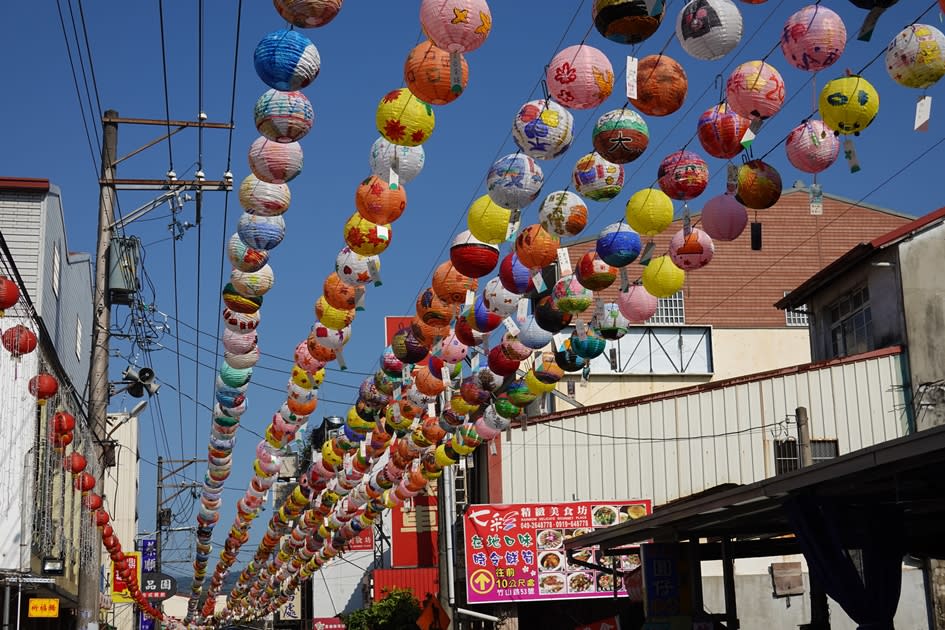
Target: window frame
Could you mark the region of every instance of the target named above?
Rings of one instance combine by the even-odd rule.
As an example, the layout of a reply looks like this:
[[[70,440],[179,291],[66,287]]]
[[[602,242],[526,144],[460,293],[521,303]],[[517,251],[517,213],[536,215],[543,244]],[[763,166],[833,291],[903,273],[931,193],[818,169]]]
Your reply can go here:
[[[671,296],[666,298],[658,298],[658,303],[657,310],[651,318],[646,321],[646,325],[683,325],[686,323],[685,310],[685,299],[684,290],[681,289]]]
[[[868,285],[862,284],[857,286],[830,304],[826,310],[828,317],[829,342],[832,356],[836,357],[853,355],[873,349],[873,338],[871,305]],[[852,335],[853,340],[851,345],[848,338]]]
[[[793,438],[777,439],[773,441],[773,448],[775,476],[800,469],[800,453],[799,442]],[[811,445],[813,464],[833,459],[839,456],[839,440],[835,439],[811,439]],[[824,455],[823,448],[828,447],[829,453]],[[794,453],[785,453],[785,447]]]
[[[60,297],[61,254],[58,244],[54,242],[52,264],[53,268],[51,282],[52,291],[57,298]]]

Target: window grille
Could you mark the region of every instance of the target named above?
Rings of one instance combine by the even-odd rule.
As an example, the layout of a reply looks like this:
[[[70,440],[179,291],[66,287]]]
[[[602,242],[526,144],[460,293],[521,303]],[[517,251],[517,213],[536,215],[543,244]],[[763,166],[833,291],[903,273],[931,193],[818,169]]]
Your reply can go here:
[[[658,298],[658,304],[657,311],[647,322],[647,324],[685,324],[684,292],[681,290],[667,298]]]
[[[58,245],[54,245],[53,252],[53,266],[51,282],[52,282],[52,289],[56,297],[59,297],[60,285],[61,259]]]
[[[75,349],[76,357],[81,359],[83,330],[82,327],[81,317],[77,316],[76,321],[76,328]]]
[[[775,474],[781,474],[800,469],[800,459],[799,446],[796,440],[790,439],[788,440],[775,440],[774,445]],[[811,440],[812,459],[814,464],[838,457],[838,440]]]
[[[787,327],[808,327],[809,323],[808,310],[806,305],[802,305],[794,309],[785,309],[785,322]],[[783,296],[786,296],[789,292],[785,291]]]
[[[867,287],[863,286],[854,290],[829,307],[831,343],[834,356],[845,356],[865,352],[873,348],[871,310],[869,292]]]

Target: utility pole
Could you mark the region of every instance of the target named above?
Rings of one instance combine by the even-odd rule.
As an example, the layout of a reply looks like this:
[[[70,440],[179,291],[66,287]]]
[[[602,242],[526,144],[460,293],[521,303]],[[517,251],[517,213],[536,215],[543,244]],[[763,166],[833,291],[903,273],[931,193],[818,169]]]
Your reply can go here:
[[[826,592],[821,584],[817,583],[811,574],[810,580],[811,584],[810,596],[811,604],[811,623],[805,627],[809,630],[829,630],[830,626],[829,619],[829,610]],[[798,436],[798,444],[799,464],[801,468],[813,465],[810,429],[807,407],[797,407],[795,413]]]
[[[800,467],[805,467],[813,465],[810,431],[808,416],[808,412],[806,407],[798,407],[796,410],[796,422],[797,424]]]

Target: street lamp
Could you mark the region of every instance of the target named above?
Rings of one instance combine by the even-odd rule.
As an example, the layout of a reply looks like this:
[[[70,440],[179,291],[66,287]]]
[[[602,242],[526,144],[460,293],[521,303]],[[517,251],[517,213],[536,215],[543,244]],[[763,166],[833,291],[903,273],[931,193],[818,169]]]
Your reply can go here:
[[[42,564],[41,571],[43,575],[51,575],[60,576],[64,575],[65,567],[65,562],[64,558],[61,554],[60,556],[47,556],[42,559]]]

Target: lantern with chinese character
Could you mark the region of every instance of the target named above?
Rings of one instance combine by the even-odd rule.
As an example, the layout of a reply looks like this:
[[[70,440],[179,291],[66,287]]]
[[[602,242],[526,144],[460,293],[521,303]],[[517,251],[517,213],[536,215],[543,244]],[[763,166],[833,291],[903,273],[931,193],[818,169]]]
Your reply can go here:
[[[254,53],[254,66],[259,78],[271,88],[284,91],[298,90],[307,86],[318,76],[320,69],[320,57],[317,49],[309,39],[296,31],[283,29],[268,34],[258,44]]]
[[[582,256],[575,269],[575,277],[580,284],[587,289],[594,292],[601,291],[612,285],[615,281],[617,276],[617,272],[616,268],[610,265],[600,257],[595,250],[590,250]]]
[[[597,121],[593,130],[592,138],[595,151],[608,161],[617,164],[623,164],[631,162],[639,157],[648,146],[649,136],[647,124],[638,113],[630,109],[623,108],[605,113]]]
[[[889,76],[898,83],[906,87],[924,89],[938,82],[945,74],[945,35],[938,29],[928,24],[912,24],[900,32],[887,47],[885,63]]]
[[[594,151],[581,157],[575,165],[572,175],[572,179],[576,192],[584,197],[597,201],[607,201],[617,196],[623,187],[624,179],[624,169],[622,165],[609,162]]]
[[[509,225],[511,216],[511,211],[494,203],[488,195],[483,195],[473,202],[468,211],[467,218],[467,226],[473,237],[486,244],[497,245],[506,240],[510,229]]]
[[[730,75],[726,84],[727,105],[735,112],[744,117],[766,119],[779,112],[784,102],[785,90],[784,82],[779,72],[769,63],[763,60],[743,62]]]
[[[436,46],[451,53],[468,52],[475,50],[481,46],[489,35],[492,24],[491,12],[486,0],[422,0],[420,8],[420,20],[423,30]]]
[[[600,258],[609,265],[620,268],[629,264],[635,260],[640,253],[642,246],[640,235],[625,223],[621,221],[607,226],[602,230],[596,242],[595,249]]]
[[[663,54],[646,56],[639,60],[637,78],[637,97],[630,99],[630,103],[643,114],[655,116],[666,116],[675,112],[681,107],[686,97],[688,86],[687,76],[682,66],[673,59]]]
[[[592,9],[592,18],[597,29],[606,39],[624,44],[638,44],[647,39],[656,32],[663,18],[665,1],[661,0],[595,0]]]
[[[481,240],[475,236],[475,231],[465,230],[455,237],[450,248],[450,260],[457,271],[466,276],[473,278],[483,277],[492,271],[498,262],[499,254],[499,249],[496,245]],[[490,231],[486,217],[470,208],[469,222],[477,226],[479,233],[491,238],[498,233],[498,228]],[[508,211],[495,206],[485,197],[492,209],[507,213]]]
[[[282,18],[300,28],[314,28],[323,26],[335,18],[342,6],[343,0],[274,0],[275,7]]]
[[[694,58],[708,61],[720,59],[734,49],[741,40],[743,28],[742,16],[737,6],[730,0],[690,0],[680,11],[676,24],[676,37],[683,49]]]
[[[804,7],[790,16],[783,27],[781,42],[781,50],[788,62],[795,67],[805,71],[817,72],[833,65],[844,51],[847,37],[845,26],[839,15],[833,11],[818,3]]]
[[[587,222],[587,208],[579,196],[569,191],[557,191],[549,194],[542,203],[539,212],[539,222],[543,228],[559,237],[576,236],[583,230]]]
[[[29,390],[32,395],[37,398],[38,404],[41,406],[45,405],[47,400],[52,397],[58,392],[59,384],[55,377],[47,373],[40,373],[29,380]]]
[[[399,179],[400,183],[408,183],[420,173],[425,163],[425,153],[422,146],[404,146],[393,144],[383,137],[379,137],[372,145],[369,160],[371,173],[385,181],[389,181],[392,171]]]
[[[823,121],[814,119],[803,122],[789,133],[785,142],[787,156],[792,165],[804,172],[811,173],[818,173],[824,171],[836,161],[839,155],[840,141],[826,125]]]
[[[750,120],[730,109],[726,104],[722,103],[707,110],[700,116],[697,128],[697,133],[700,144],[709,155],[722,159],[730,159],[738,155],[743,149],[741,142],[750,125]]]
[[[672,153],[663,159],[658,168],[658,183],[662,191],[672,199],[681,200],[690,200],[702,194],[708,183],[709,174],[708,165],[702,157],[691,151],[682,150]]]
[[[731,241],[736,239],[743,231],[748,221],[748,213],[744,207],[731,192],[716,196],[707,201],[703,208],[700,219],[700,226],[711,238],[721,241]]]
[[[679,268],[689,271],[703,267],[711,261],[714,253],[714,244],[711,238],[704,231],[697,228],[692,228],[687,235],[685,230],[678,231],[671,240],[669,247],[670,258]]]
[[[270,89],[263,94],[257,101],[254,108],[254,118],[256,127],[260,134],[271,140],[282,143],[298,141],[310,131],[314,120],[314,111],[307,97],[299,91],[286,92]]]
[[[522,264],[531,269],[538,270],[554,262],[559,244],[558,238],[548,232],[539,225],[533,224],[523,229],[517,237],[515,243],[515,252],[518,259]]]
[[[301,172],[303,164],[303,153],[300,145],[296,142],[275,142],[261,135],[252,143],[248,155],[250,169],[257,178],[270,184],[281,184],[291,181]]]
[[[415,96],[407,88],[401,88],[387,93],[380,102],[376,114],[376,121],[377,129],[385,139],[394,144],[406,146],[416,146],[424,143],[429,137],[435,127],[435,117],[432,107]]]
[[[15,358],[19,358],[34,351],[37,344],[37,337],[32,331],[21,324],[17,324],[3,332],[1,339],[3,345]]]
[[[2,317],[5,310],[10,308],[18,302],[20,295],[19,289],[15,282],[3,276],[0,276],[0,317]]]
[[[546,70],[546,80],[549,92],[553,99],[569,109],[593,109],[605,101],[611,94],[614,84],[614,73],[609,59],[599,50],[584,43],[566,48],[555,55]]]
[[[652,237],[663,231],[673,222],[673,208],[672,201],[667,194],[660,190],[647,187],[633,194],[626,204],[626,221],[629,226],[641,235]]]
[[[432,278],[432,290],[439,299],[451,304],[463,304],[466,299],[467,290],[475,292],[478,286],[478,280],[464,275],[455,267],[451,261],[447,261],[440,264],[435,271]]]
[[[660,298],[668,298],[678,292],[682,287],[685,281],[685,272],[674,264],[669,256],[654,257],[644,269],[642,276],[643,286],[650,294]]]
[[[519,110],[513,122],[512,133],[513,139],[522,152],[535,159],[544,160],[554,159],[566,151],[572,143],[574,122],[573,115],[566,109],[552,100],[539,99],[525,103]]]
[[[465,89],[468,82],[468,64],[460,53],[452,54],[435,46],[432,42],[426,41],[419,44],[410,51],[404,65],[404,78],[406,86],[417,98],[432,105],[445,105],[459,97]],[[451,58],[457,60],[458,71],[455,83],[451,79]]]
[[[780,175],[776,169],[762,160],[752,160],[740,166],[737,173],[737,185],[736,200],[747,207],[758,210],[769,208],[775,204],[781,196],[782,184]]]
[[[352,251],[363,256],[372,256],[377,255],[385,251],[391,242],[392,232],[389,224],[377,224],[367,220],[356,212],[349,218],[343,229],[345,243]]]
[[[542,170],[532,158],[522,153],[513,153],[500,158],[490,167],[486,180],[488,195],[495,204],[511,210],[519,210],[530,204],[539,195],[544,179]]]

